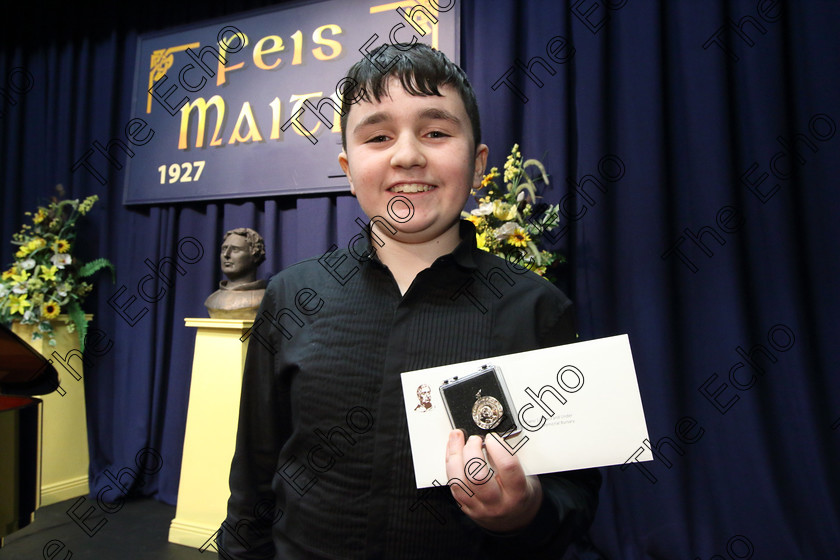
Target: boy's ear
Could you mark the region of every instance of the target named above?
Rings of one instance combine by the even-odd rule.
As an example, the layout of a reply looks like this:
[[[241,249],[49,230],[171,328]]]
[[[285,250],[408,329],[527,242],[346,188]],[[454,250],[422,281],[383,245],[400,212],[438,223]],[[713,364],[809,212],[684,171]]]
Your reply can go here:
[[[476,147],[476,151],[474,163],[474,168],[475,170],[473,178],[473,184],[472,188],[476,189],[480,187],[481,181],[483,177],[485,170],[489,152],[489,147],[485,144],[481,144]]]
[[[348,158],[346,152],[342,151],[338,156],[338,160],[340,165],[342,169],[346,175],[351,189],[351,194],[355,197],[355,190],[349,168]]]

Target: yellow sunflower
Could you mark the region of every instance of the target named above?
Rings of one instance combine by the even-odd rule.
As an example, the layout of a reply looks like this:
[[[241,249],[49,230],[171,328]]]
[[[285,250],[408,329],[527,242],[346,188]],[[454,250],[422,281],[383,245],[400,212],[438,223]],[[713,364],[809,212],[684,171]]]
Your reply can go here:
[[[53,250],[57,253],[65,253],[70,249],[70,244],[67,240],[61,239],[57,239],[53,245]]]
[[[55,302],[51,301],[46,303],[42,305],[41,313],[42,317],[46,319],[53,319],[59,315],[61,311],[60,306]]]
[[[526,247],[527,243],[531,241],[529,234],[521,228],[517,227],[511,235],[507,239],[507,243],[514,246],[519,247]]]

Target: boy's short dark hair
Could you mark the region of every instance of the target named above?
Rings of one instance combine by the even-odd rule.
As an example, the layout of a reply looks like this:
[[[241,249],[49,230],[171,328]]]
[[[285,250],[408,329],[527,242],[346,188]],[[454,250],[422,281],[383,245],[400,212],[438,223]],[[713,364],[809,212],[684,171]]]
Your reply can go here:
[[[412,44],[402,43],[382,45],[351,67],[343,81],[344,87],[341,92],[341,104],[342,114],[340,119],[343,149],[346,149],[346,128],[350,110],[353,104],[363,101],[370,102],[374,100],[378,103],[387,93],[387,84],[390,77],[398,78],[404,90],[411,95],[432,95],[441,96],[439,87],[445,85],[453,87],[461,97],[472,126],[475,147],[481,142],[480,118],[475,94],[463,70],[451,61],[444,53],[420,42]],[[380,68],[387,68],[384,72]]]

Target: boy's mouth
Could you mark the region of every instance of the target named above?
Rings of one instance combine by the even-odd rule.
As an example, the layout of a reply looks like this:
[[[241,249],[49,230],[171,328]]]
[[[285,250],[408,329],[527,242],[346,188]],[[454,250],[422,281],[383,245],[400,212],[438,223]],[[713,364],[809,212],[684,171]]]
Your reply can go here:
[[[437,187],[432,185],[420,183],[401,183],[394,186],[389,189],[390,192],[397,193],[410,193],[427,192],[432,190]]]

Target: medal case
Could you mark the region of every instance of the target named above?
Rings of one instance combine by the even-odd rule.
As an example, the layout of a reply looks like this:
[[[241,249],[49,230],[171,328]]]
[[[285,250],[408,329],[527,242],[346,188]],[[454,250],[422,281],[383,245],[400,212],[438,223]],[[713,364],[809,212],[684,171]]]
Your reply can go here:
[[[439,389],[451,424],[454,429],[463,429],[466,433],[466,438],[472,435],[478,435],[483,438],[488,432],[495,432],[502,437],[508,437],[519,433],[514,410],[500,369],[492,365],[485,365],[475,372],[462,376],[457,376],[443,382]]]

